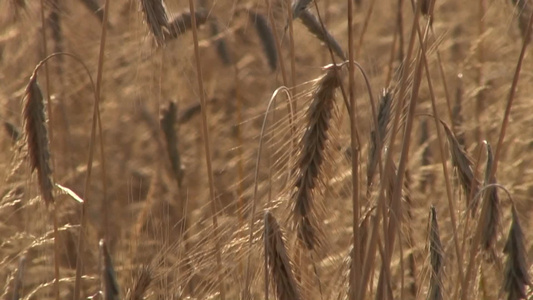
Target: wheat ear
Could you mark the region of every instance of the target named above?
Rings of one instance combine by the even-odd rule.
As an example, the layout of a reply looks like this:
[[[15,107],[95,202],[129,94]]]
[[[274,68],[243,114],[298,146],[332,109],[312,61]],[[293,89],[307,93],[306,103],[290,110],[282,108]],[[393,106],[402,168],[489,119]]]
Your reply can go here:
[[[430,279],[430,284],[428,294],[428,299],[433,300],[439,300],[443,299],[442,292],[442,280],[443,253],[444,253],[440,237],[436,210],[434,206],[431,206],[430,212],[429,245],[431,274]]]
[[[168,15],[166,7],[163,0],[140,0],[140,7],[145,17],[146,23],[158,46],[162,46],[165,41],[165,33],[168,29],[167,30],[168,20]]]
[[[518,214],[514,205],[512,207],[512,221],[507,240],[503,251],[507,256],[504,273],[503,289],[508,295],[508,300],[523,299],[527,298],[526,287],[531,285],[530,277],[528,273],[527,254],[524,241],[524,235],[519,220]]]
[[[102,262],[101,267],[101,288],[104,300],[119,300],[119,291],[120,291],[118,283],[116,279],[115,271],[112,262],[107,246],[104,240],[102,238],[99,243],[100,251],[100,258]]]
[[[273,215],[267,210],[264,217],[264,236],[263,236],[265,247],[265,255],[269,270],[265,270],[269,273],[275,287],[276,295],[278,300],[297,300],[301,299],[300,290],[294,276],[291,262],[289,258],[282,233],[279,224]]]
[[[40,191],[43,199],[47,206],[54,202],[54,198],[52,192],[53,188],[53,184],[51,176],[52,172],[50,164],[50,155],[48,134],[46,126],[46,119],[44,110],[43,97],[42,92],[37,81],[37,76],[34,71],[26,88],[25,95],[23,101],[23,114],[25,135],[25,139],[27,143],[28,151],[30,162],[31,171],[37,170]]]
[[[326,67],[327,72],[319,80],[313,93],[313,100],[307,112],[307,125],[303,136],[300,142],[300,149],[294,172],[297,176],[294,185],[294,191],[292,194],[292,217],[298,231],[298,235],[300,239],[308,249],[313,249],[319,241],[317,236],[315,214],[313,210],[314,194],[316,194],[317,184],[321,183],[320,174],[325,158],[325,149],[329,138],[328,133],[331,121],[335,108],[335,93],[341,82],[338,76],[339,68],[333,65]]]
[[[152,269],[147,266],[142,266],[139,271],[136,277],[131,290],[129,292],[126,298],[128,300],[144,300],[144,295],[149,287],[153,279]]]
[[[497,236],[497,232],[500,221],[500,201],[496,187],[486,187],[483,193],[483,205],[481,213],[485,216],[479,219],[483,221],[482,228],[481,244],[484,250],[489,250],[495,243]],[[492,147],[486,142],[485,142],[487,150],[487,157],[484,186],[496,183],[495,175],[491,177],[493,166],[493,156]]]
[[[174,39],[181,35],[192,28],[193,24],[192,23],[192,17],[190,12],[184,12],[177,16],[173,19],[167,24],[168,32],[169,33],[165,33],[165,39]],[[196,27],[206,23],[208,15],[206,10],[200,9],[195,11],[196,21]]]
[[[335,39],[327,30],[325,27],[323,28],[318,19],[308,10],[304,10],[299,13],[299,18],[304,26],[314,35],[321,41],[325,43],[327,47],[330,47],[336,55],[337,55],[344,61],[346,61],[346,56],[340,45]]]

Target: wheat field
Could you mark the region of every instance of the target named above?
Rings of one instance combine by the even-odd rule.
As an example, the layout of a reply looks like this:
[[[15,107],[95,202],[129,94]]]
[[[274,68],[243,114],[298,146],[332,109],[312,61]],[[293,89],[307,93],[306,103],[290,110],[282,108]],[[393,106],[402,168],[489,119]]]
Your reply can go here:
[[[4,0],[0,2],[0,116],[4,129],[0,136],[0,282],[2,299],[380,299],[533,299],[528,258],[533,256],[533,164],[533,85],[533,50],[530,45],[533,4],[530,0],[423,1],[391,0],[249,1],[227,0]]]

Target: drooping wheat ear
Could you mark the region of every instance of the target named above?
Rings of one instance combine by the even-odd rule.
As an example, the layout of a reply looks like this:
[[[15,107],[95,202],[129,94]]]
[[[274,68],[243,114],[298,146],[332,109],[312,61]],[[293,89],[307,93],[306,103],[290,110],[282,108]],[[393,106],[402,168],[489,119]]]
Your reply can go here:
[[[225,66],[226,65],[231,65],[232,63],[232,59],[229,51],[228,46],[224,37],[219,37],[221,38],[216,38],[215,42],[216,52],[218,56]],[[214,38],[215,37],[220,33],[219,24],[216,20],[212,20],[210,23],[210,28],[211,34]]]
[[[313,0],[295,0],[292,6],[292,15],[293,19],[299,18],[302,12],[306,11],[309,5],[312,1]]]
[[[168,23],[168,33],[165,33],[165,39],[174,39],[183,34],[187,31],[193,27],[191,13],[189,12],[184,12],[177,16]],[[204,9],[200,9],[195,11],[196,22],[196,26],[203,25],[207,20],[208,16],[207,11],[203,10]]]
[[[267,19],[261,14],[253,11],[249,11],[250,20],[254,23],[257,34],[261,41],[263,49],[269,65],[272,71],[276,70],[277,66],[278,54],[276,48],[275,40],[274,35],[272,29],[269,25]]]
[[[131,300],[143,300],[145,294],[153,279],[152,268],[147,266],[142,266],[139,271],[134,281],[133,285],[131,289],[127,294],[126,299]]]
[[[3,122],[4,128],[9,137],[11,138],[12,142],[17,142],[20,138],[22,135],[19,128],[15,125],[12,123],[5,121]]]
[[[368,153],[367,174],[367,189],[369,190],[372,185],[377,165],[378,165],[378,160],[384,146],[389,125],[393,99],[392,94],[388,89],[384,89],[380,98],[377,118],[378,120],[377,134],[376,129],[374,124],[370,134],[370,141]]]
[[[320,189],[317,185],[322,184],[320,176],[325,158],[325,153],[326,145],[329,139],[328,132],[335,109],[335,95],[336,89],[340,86],[341,80],[338,74],[341,70],[337,66],[331,65],[325,68],[327,72],[318,81],[313,94],[313,100],[307,112],[307,125],[304,133],[300,141],[298,157],[293,173],[296,174],[296,180],[294,184],[294,191],[291,196],[292,210],[292,217],[300,239],[308,249],[313,249],[319,242],[317,234],[316,222],[316,215],[313,210],[314,202],[314,196],[318,193]]]
[[[337,55],[344,61],[346,60],[346,56],[339,43],[335,39],[327,30],[325,27],[323,28],[318,19],[308,10],[304,10],[299,13],[299,18],[307,29],[321,41],[325,43],[328,48],[329,46],[336,55]]]
[[[160,122],[162,130],[164,134],[166,142],[168,156],[171,163],[171,167],[175,177],[178,181],[178,185],[181,186],[183,177],[183,170],[181,166],[181,161],[180,154],[177,147],[178,145],[178,136],[175,124],[176,124],[177,120],[177,108],[175,103],[170,101],[167,108],[162,111],[163,115]]]
[[[431,206],[430,213],[429,247],[430,257],[431,272],[430,283],[428,294],[428,299],[435,300],[439,300],[443,299],[442,295],[443,261],[443,248],[441,243],[436,210],[434,206]]]
[[[25,138],[27,145],[31,171],[37,170],[39,185],[42,197],[47,206],[54,202],[53,192],[52,172],[50,164],[50,158],[49,141],[46,125],[46,120],[43,101],[43,96],[37,80],[37,74],[33,73],[26,88],[25,95],[23,101],[23,118],[24,122]]]
[[[115,271],[112,262],[107,246],[104,240],[102,238],[99,243],[100,251],[100,255],[102,263],[101,268],[101,289],[103,293],[103,300],[115,300],[119,299],[119,293],[120,291],[118,283],[116,279]]]
[[[497,237],[497,232],[500,221],[500,201],[498,196],[497,187],[487,187],[483,193],[483,205],[481,213],[484,216],[479,219],[484,221],[482,225],[481,223],[482,233],[481,244],[484,250],[488,250],[491,249],[495,242]],[[490,144],[485,141],[487,152],[487,158],[484,183],[485,186],[496,183],[495,177],[490,177],[493,166],[493,153]]]
[[[512,0],[512,3],[515,7],[515,12],[518,16],[518,25],[523,39],[525,39],[525,36],[528,28],[527,28],[529,23],[529,19],[533,11],[533,7],[529,2],[529,0]]]
[[[90,11],[94,13],[94,15],[98,18],[100,22],[103,22],[104,18],[104,11],[97,0],[80,0]]]
[[[514,205],[512,207],[512,221],[507,240],[503,251],[507,256],[504,273],[503,289],[508,295],[508,300],[523,299],[527,298],[526,287],[531,285],[530,277],[528,273],[527,254],[525,247],[524,236],[519,220],[518,214]]]
[[[267,210],[264,217],[264,236],[263,236],[265,247],[265,254],[269,270],[264,270],[269,273],[273,283],[276,294],[278,300],[297,300],[301,299],[299,287],[293,273],[292,264],[289,258],[282,233],[279,224],[273,215]]]
[[[466,151],[459,143],[453,132],[445,122],[441,121],[445,131],[448,140],[451,156],[452,164],[456,170],[459,181],[463,188],[465,193],[467,208],[471,210],[472,215],[474,215],[478,204],[476,200],[470,202],[478,192],[480,183],[478,179],[474,176],[473,169],[474,171],[472,160]]]
[[[145,21],[158,46],[164,45],[165,39],[165,34],[168,30],[168,15],[166,7],[163,0],[140,0],[140,7],[145,17]]]
[[[456,95],[454,105],[452,110],[452,114],[453,120],[452,119],[453,130],[456,134],[457,139],[460,145],[464,147],[466,141],[465,138],[465,132],[463,128],[463,124],[464,120],[462,115],[463,85],[462,74],[457,75],[457,82]]]

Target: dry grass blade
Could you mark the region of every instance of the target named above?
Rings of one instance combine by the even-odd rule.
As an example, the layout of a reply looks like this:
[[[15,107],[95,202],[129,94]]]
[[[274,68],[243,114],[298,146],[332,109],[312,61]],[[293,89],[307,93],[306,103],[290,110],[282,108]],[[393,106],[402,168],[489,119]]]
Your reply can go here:
[[[299,18],[307,29],[320,40],[326,44],[326,46],[331,48],[336,55],[338,55],[343,61],[347,60],[345,54],[340,45],[330,33],[324,28],[322,26],[316,17],[308,10],[304,10],[299,14]]]
[[[370,142],[368,154],[367,173],[367,188],[369,189],[372,184],[378,162],[379,155],[380,155],[385,143],[387,131],[388,126],[390,122],[390,117],[392,109],[392,93],[388,90],[384,89],[379,103],[378,114],[378,128],[377,128],[379,135],[375,133],[376,131],[375,127],[371,132]]]
[[[37,170],[39,185],[42,197],[47,206],[54,202],[53,192],[53,185],[51,176],[52,172],[50,164],[50,155],[48,133],[45,125],[46,121],[43,100],[43,96],[37,80],[37,76],[35,72],[31,77],[25,91],[25,95],[23,101],[23,114],[25,135],[25,139],[27,143],[28,151],[30,162],[31,171]]]
[[[103,300],[119,300],[119,287],[117,282],[115,273],[110,254],[107,248],[106,242],[102,239],[99,243],[101,259],[103,263],[101,267],[101,281],[103,296]]]
[[[141,9],[144,14],[146,23],[155,40],[157,45],[160,46],[164,44],[165,40],[165,31],[167,31],[168,21],[168,14],[163,0],[140,0]]]
[[[504,281],[503,286],[504,290],[508,295],[508,300],[521,299],[527,299],[526,287],[531,285],[530,278],[528,273],[527,254],[524,241],[524,235],[519,220],[518,214],[514,205],[512,206],[512,221],[508,236],[508,238],[503,251],[507,256],[504,273]]]
[[[476,195],[479,189],[479,182],[477,178],[475,178],[473,171],[473,164],[472,160],[464,149],[460,144],[452,131],[447,124],[442,121],[441,122],[445,130],[448,141],[451,155],[452,163],[457,172],[459,181],[463,188],[465,193],[467,208],[471,209],[471,213],[474,215],[477,207],[477,200],[470,203],[471,199]]]
[[[168,34],[164,34],[166,39],[171,39],[176,38],[192,28],[193,25],[192,22],[191,12],[185,12],[172,19],[168,24]],[[196,26],[200,26],[206,22],[208,16],[207,11],[203,10],[195,10],[196,22]]]
[[[497,231],[500,221],[500,201],[498,196],[497,187],[487,187],[483,193],[483,207],[481,212],[484,216],[479,220],[483,220],[481,244],[484,250],[488,250],[491,249],[495,242],[497,237]],[[493,165],[493,156],[492,147],[485,141],[487,149],[487,158],[484,185],[495,184],[496,180],[494,176],[491,177]]]
[[[430,264],[431,270],[430,285],[428,293],[428,299],[434,300],[438,300],[443,299],[442,292],[442,278],[443,272],[442,268],[443,264],[443,253],[444,253],[440,237],[436,210],[434,206],[431,206],[430,215],[429,245],[430,255]]]
[[[178,145],[178,138],[177,131],[175,125],[177,121],[177,108],[175,102],[169,102],[168,107],[162,112],[163,116],[160,121],[161,127],[165,137],[167,148],[167,153],[169,157],[171,163],[171,167],[180,187],[182,183],[183,171],[181,165],[181,160],[179,152],[177,147]]]
[[[327,72],[318,82],[315,90],[313,93],[313,100],[307,112],[307,123],[305,131],[300,143],[300,151],[298,154],[297,164],[293,173],[296,174],[296,180],[294,184],[295,189],[291,197],[292,201],[292,216],[296,226],[300,238],[304,243],[308,249],[313,249],[318,242],[317,232],[315,228],[315,212],[313,212],[314,198],[314,194],[316,194],[317,185],[321,182],[320,174],[325,158],[325,150],[328,139],[328,130],[334,113],[335,105],[335,93],[341,82],[338,76],[339,69],[335,66],[331,65],[327,67]]]
[[[143,300],[145,294],[151,283],[153,279],[152,268],[146,266],[141,267],[135,280],[132,288],[127,295],[126,299],[131,300]]]
[[[277,69],[277,64],[278,56],[276,48],[274,34],[271,27],[270,27],[266,18],[261,14],[251,11],[250,10],[249,14],[251,21],[254,23],[256,31],[261,41],[265,55],[268,61],[269,66],[273,71]]]
[[[279,224],[273,215],[268,211],[266,211],[264,219],[264,235],[263,237],[265,245],[265,254],[268,264],[269,270],[264,270],[270,274],[270,278],[272,279],[278,300],[297,300],[301,299],[299,288],[293,274],[292,265],[287,253],[284,240]]]

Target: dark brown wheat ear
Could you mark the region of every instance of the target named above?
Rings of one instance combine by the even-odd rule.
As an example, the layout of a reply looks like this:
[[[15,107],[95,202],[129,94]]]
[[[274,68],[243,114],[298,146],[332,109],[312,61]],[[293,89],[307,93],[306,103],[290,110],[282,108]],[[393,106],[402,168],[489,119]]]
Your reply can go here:
[[[443,299],[442,291],[443,265],[443,253],[444,253],[440,237],[436,209],[432,205],[430,210],[429,239],[430,265],[431,269],[430,284],[428,292],[428,299],[433,300],[439,300]]]
[[[523,39],[525,39],[525,36],[527,32],[529,21],[530,16],[533,12],[533,8],[530,2],[530,0],[513,0],[511,1],[515,8],[515,12],[518,16],[518,25]]]
[[[496,240],[498,232],[498,228],[500,221],[500,201],[496,187],[486,187],[483,192],[483,204],[481,212],[484,216],[479,219],[483,221],[482,228],[482,236],[481,244],[484,250],[490,250],[494,244]],[[486,141],[487,157],[484,186],[497,183],[496,182],[495,176],[490,177],[493,167],[493,156],[492,147]]]
[[[392,105],[393,99],[392,94],[388,89],[384,89],[380,98],[377,118],[378,122],[378,128],[376,129],[374,124],[370,136],[370,141],[368,153],[367,172],[367,190],[370,190],[375,174],[376,168],[378,164],[378,160],[384,147],[388,130],[388,126],[390,122],[390,117],[392,109]]]
[[[503,288],[508,295],[507,300],[523,299],[527,299],[526,287],[531,285],[530,277],[528,273],[527,254],[525,247],[524,236],[515,205],[512,205],[512,221],[507,240],[503,251],[507,256],[505,264]]]
[[[192,17],[190,12],[184,12],[179,15],[170,21],[167,26],[168,30],[168,33],[165,33],[165,39],[169,40],[174,39],[183,34],[189,30],[193,27],[192,21]],[[195,10],[196,24],[197,27],[206,23],[208,16],[207,11],[203,10],[204,9],[200,9],[196,11]]]
[[[101,288],[103,296],[103,300],[118,300],[120,291],[118,283],[116,279],[115,271],[112,262],[107,246],[103,238],[99,243],[100,251],[100,255],[102,263],[101,268]]]
[[[315,195],[320,192],[323,181],[321,177],[323,164],[326,158],[326,145],[329,139],[328,131],[330,127],[332,118],[335,111],[335,93],[341,82],[339,75],[340,69],[336,66],[331,65],[326,68],[327,72],[317,82],[313,95],[313,100],[307,112],[307,122],[303,136],[300,141],[298,156],[293,172],[296,176],[296,180],[294,183],[294,190],[291,196],[292,209],[291,214],[300,239],[308,249],[312,249],[319,243],[315,206]]]
[[[335,39],[327,30],[324,26],[324,29],[319,21],[310,11],[306,9],[299,13],[299,18],[304,26],[314,35],[321,41],[325,43],[327,47],[331,48],[333,52],[337,55],[344,61],[346,61],[346,56],[340,45]]]
[[[47,206],[54,202],[53,191],[52,172],[50,164],[50,155],[48,134],[46,126],[46,120],[44,108],[42,92],[37,81],[37,74],[33,73],[26,88],[25,95],[23,101],[23,113],[25,141],[27,145],[31,171],[37,170],[40,191],[43,199]]]
[[[145,17],[145,21],[158,46],[164,45],[165,39],[165,32],[169,30],[167,29],[168,23],[168,13],[163,0],[140,0],[140,7]]]
[[[176,127],[177,119],[177,107],[175,103],[171,101],[166,108],[162,111],[163,115],[160,121],[161,127],[165,137],[167,148],[167,153],[169,157],[171,164],[171,168],[177,181],[179,186],[182,186],[183,173],[180,154],[178,150],[178,136]]]
[[[273,71],[277,69],[278,54],[276,48],[275,39],[274,34],[266,18],[261,14],[253,11],[249,11],[249,16],[252,23],[253,21],[257,34],[261,41],[265,55],[268,61],[269,68]]]
[[[456,137],[450,128],[445,122],[441,121],[445,131],[448,141],[451,157],[453,167],[456,169],[458,178],[465,193],[467,209],[471,210],[471,214],[474,215],[477,208],[478,201],[471,201],[478,192],[480,184],[478,179],[474,175],[474,169],[472,160],[464,148],[461,146]]]
[[[291,262],[289,258],[282,233],[279,224],[273,215],[267,210],[264,217],[264,240],[266,260],[268,264],[268,269],[264,272],[268,272],[273,283],[276,294],[278,300],[301,300],[300,289],[295,279]]]

